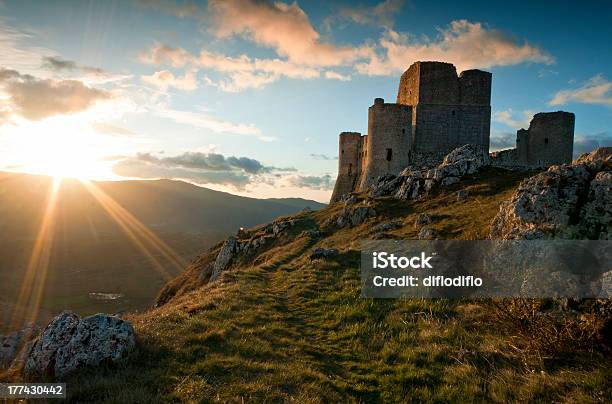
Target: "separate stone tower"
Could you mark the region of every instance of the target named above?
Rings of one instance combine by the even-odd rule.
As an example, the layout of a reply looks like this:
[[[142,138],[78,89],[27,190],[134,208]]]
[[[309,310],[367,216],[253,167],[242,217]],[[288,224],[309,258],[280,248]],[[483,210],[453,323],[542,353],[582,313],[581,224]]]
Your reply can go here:
[[[412,154],[439,158],[456,148],[468,144],[479,146],[488,153],[489,146],[491,109],[490,103],[491,95],[492,73],[478,70],[466,70],[458,76],[454,65],[441,62],[416,62],[401,76],[396,103],[412,107]]]
[[[362,167],[361,179],[356,190],[362,191],[375,182],[379,176],[390,173],[397,174],[410,163],[412,109],[404,105],[384,102],[383,98],[376,98],[373,105],[368,109],[368,133],[363,142]]]
[[[572,160],[574,136],[575,116],[573,113],[561,111],[556,112],[540,113],[535,115],[530,123],[528,130],[520,129],[517,133],[518,164],[522,166],[539,167],[547,167],[551,165],[570,163]]]
[[[339,137],[339,162],[338,175],[332,196],[332,201],[337,201],[345,194],[349,193],[356,189],[357,182],[360,178],[362,165],[362,146],[364,138],[357,132],[342,132]]]

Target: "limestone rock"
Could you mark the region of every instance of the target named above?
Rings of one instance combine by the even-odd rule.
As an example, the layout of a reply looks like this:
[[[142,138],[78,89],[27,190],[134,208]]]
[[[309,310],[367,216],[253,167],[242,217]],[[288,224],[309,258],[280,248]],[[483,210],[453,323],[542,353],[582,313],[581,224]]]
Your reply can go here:
[[[419,227],[428,224],[432,222],[431,216],[429,214],[425,213],[419,213],[416,218],[415,221],[415,227]]]
[[[134,330],[130,323],[117,317],[103,314],[98,314],[81,319],[74,313],[65,311],[53,319],[34,343],[28,354],[25,366],[25,372],[34,375],[46,375],[57,378],[61,378],[82,367],[99,366],[106,363],[116,363],[125,357],[135,344]]]
[[[425,226],[420,231],[418,235],[418,239],[421,240],[433,240],[437,239],[438,235],[436,231],[433,228]]]
[[[468,195],[468,192],[464,190],[458,190],[456,194],[457,201],[461,201],[467,199]]]
[[[210,280],[216,279],[222,271],[226,269],[236,252],[237,246],[237,241],[234,236],[230,236],[223,244],[219,253],[215,261],[213,268],[213,273]]]
[[[311,261],[312,260],[319,259],[326,259],[334,257],[338,255],[338,251],[337,249],[329,248],[331,249],[319,247],[314,250],[310,256]]]
[[[336,225],[337,227],[342,228],[347,226],[352,227],[359,225],[363,223],[370,218],[376,216],[377,214],[376,210],[368,204],[354,206],[356,205],[345,206],[338,215],[331,219],[331,223]]]
[[[382,223],[374,227],[372,230],[375,233],[381,233],[386,232],[397,229],[402,227],[402,222],[399,220],[393,220],[393,221]]]
[[[483,167],[487,166],[491,163],[488,155],[475,146],[467,144],[451,151],[437,167],[433,169],[426,168],[421,169],[411,166],[407,167],[397,176],[389,174],[380,176],[370,188],[368,194],[372,197],[392,196],[397,199],[405,200],[416,199],[429,192],[437,185],[444,187],[459,182],[463,176],[474,174]]]
[[[612,231],[612,175],[610,163],[612,148],[597,149],[588,156],[582,156],[571,164],[550,167],[547,171],[523,181],[509,200],[503,202],[491,226],[490,235],[491,239],[527,239],[550,238],[589,239],[609,239]]]
[[[36,338],[41,329],[34,324],[30,324],[22,329],[8,334],[4,336],[0,336],[0,367],[9,367],[13,362],[16,359],[27,350],[26,346],[32,339]]]

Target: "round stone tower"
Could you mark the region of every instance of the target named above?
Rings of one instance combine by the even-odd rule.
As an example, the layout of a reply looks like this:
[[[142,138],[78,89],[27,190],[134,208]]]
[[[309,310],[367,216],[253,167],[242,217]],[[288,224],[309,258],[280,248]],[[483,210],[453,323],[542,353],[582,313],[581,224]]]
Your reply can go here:
[[[357,132],[342,132],[339,137],[339,162],[337,179],[331,199],[331,203],[339,201],[342,196],[355,190],[356,183],[361,172],[362,136]]]
[[[387,174],[397,174],[410,164],[410,157],[412,122],[412,108],[406,105],[390,103],[385,103],[382,98],[376,98],[373,105],[368,109],[368,136],[363,152],[363,166],[358,189],[361,193],[375,182],[379,176]]]

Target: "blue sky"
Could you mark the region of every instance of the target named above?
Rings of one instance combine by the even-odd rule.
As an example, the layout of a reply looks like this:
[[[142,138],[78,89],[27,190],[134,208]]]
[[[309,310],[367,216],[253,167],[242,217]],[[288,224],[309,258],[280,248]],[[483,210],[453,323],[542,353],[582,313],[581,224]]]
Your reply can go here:
[[[257,197],[299,196],[324,201],[329,197],[337,169],[337,135],[343,130],[366,132],[367,109],[376,96],[394,101],[400,74],[416,60],[441,60],[455,63],[459,69],[480,68],[493,72],[492,116],[492,144],[499,148],[512,147],[516,129],[527,126],[534,112],[564,110],[576,113],[576,152],[612,144],[612,53],[610,49],[612,7],[604,2],[561,3],[557,2],[437,2],[392,0],[368,2],[267,2],[247,0],[176,2],[165,0],[118,1],[4,1],[0,6],[0,160],[5,170],[80,176],[97,179],[177,177],[209,187]]]

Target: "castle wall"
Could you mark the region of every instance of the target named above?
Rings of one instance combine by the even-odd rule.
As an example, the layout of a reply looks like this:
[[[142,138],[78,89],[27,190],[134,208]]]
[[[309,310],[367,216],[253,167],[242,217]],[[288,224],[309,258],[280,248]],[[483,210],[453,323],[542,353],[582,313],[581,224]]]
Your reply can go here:
[[[438,62],[416,62],[401,77],[398,90],[397,103],[413,106],[412,127],[412,153],[423,155],[437,154],[443,156],[454,149],[467,144],[474,144],[488,151],[489,143],[491,110],[490,105],[492,74],[487,72],[476,70],[463,71],[459,77],[453,64]]]
[[[530,124],[528,131],[528,165],[543,167],[558,164],[570,163],[572,159],[575,117],[573,113],[559,111],[547,113],[539,113],[535,115]]]
[[[458,79],[460,87],[460,103],[463,105],[475,105],[490,106],[491,98],[492,74],[488,72],[477,70],[466,70],[461,73]]]
[[[356,132],[342,132],[339,137],[339,153],[338,174],[331,200],[332,203],[340,200],[343,195],[351,192],[355,189],[356,183],[359,178],[361,173],[362,158],[362,137],[360,133]]]
[[[495,166],[510,168],[543,168],[553,165],[566,164],[572,161],[574,135],[574,114],[561,111],[536,114],[530,123],[529,130],[521,129],[517,131],[516,148],[514,149],[491,153],[492,163]]]
[[[518,164],[521,164],[527,166],[529,163],[529,131],[524,129],[519,129],[517,132],[516,142],[517,156],[517,160]]]
[[[368,134],[363,156],[364,163],[361,177],[357,190],[362,191],[366,190],[368,186],[375,182],[378,177],[387,174],[397,174],[410,164],[412,108],[399,104],[384,103],[384,99],[378,98],[368,111]]]

